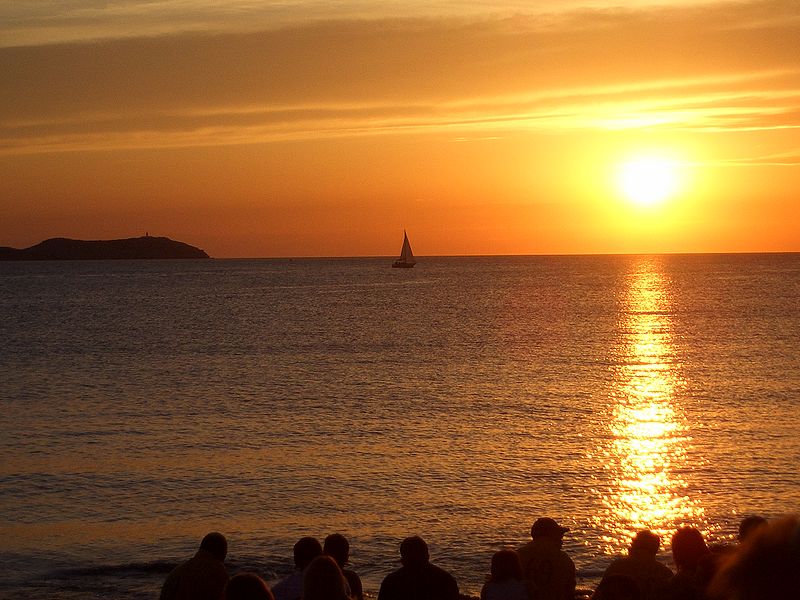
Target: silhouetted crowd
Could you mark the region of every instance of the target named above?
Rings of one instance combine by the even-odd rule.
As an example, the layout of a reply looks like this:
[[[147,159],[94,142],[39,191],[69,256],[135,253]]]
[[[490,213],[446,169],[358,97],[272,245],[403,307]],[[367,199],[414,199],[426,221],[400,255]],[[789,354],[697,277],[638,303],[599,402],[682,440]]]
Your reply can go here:
[[[793,516],[769,522],[758,516],[750,516],[740,523],[738,544],[709,546],[698,529],[687,527],[679,528],[670,539],[676,572],[657,560],[661,538],[648,530],[638,532],[632,540],[627,555],[617,558],[609,565],[596,589],[588,597],[595,600],[800,600],[800,518]],[[207,534],[194,557],[174,569],[164,583],[159,600],[364,600],[362,582],[355,572],[346,568],[349,557],[349,541],[339,533],[328,536],[322,544],[314,537],[302,537],[293,548],[296,571],[271,587],[256,573],[239,573],[229,578],[224,562],[227,552],[227,541],[221,533]],[[531,529],[531,541],[516,549],[503,549],[491,556],[491,570],[481,591],[480,600],[572,600],[583,597],[576,589],[576,570],[574,562],[562,548],[564,535],[570,530],[549,517],[537,519]],[[380,586],[377,600],[457,600],[461,597],[456,579],[446,571],[430,562],[428,546],[422,538],[415,536],[404,539],[400,545],[400,568],[386,575]]]

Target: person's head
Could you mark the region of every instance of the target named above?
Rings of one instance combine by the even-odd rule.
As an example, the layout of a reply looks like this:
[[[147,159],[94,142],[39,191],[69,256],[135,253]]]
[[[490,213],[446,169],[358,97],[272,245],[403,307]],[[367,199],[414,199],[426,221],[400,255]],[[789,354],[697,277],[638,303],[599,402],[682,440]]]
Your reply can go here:
[[[274,600],[273,595],[267,585],[261,577],[254,573],[248,573],[244,572],[235,575],[229,580],[225,588],[224,595],[224,600]]]
[[[731,556],[720,568],[710,586],[710,597],[723,599],[750,600],[796,598],[800,587],[800,517],[792,516],[767,523],[760,527],[732,552]]]
[[[337,532],[326,537],[323,544],[323,553],[334,558],[340,567],[343,568],[347,562],[349,557],[349,543],[345,536]]]
[[[349,600],[348,587],[341,570],[333,558],[324,554],[313,559],[306,569],[303,578],[303,600]]]
[[[523,579],[523,573],[521,564],[518,554],[512,549],[504,549],[497,552],[492,556],[491,563],[491,581],[499,583],[507,580],[518,579]]]
[[[217,559],[221,561],[225,560],[227,553],[227,541],[224,535],[218,532],[210,532],[202,540],[200,546],[200,550],[208,552]]]
[[[641,600],[642,594],[638,584],[629,576],[618,574],[612,574],[603,578],[592,596],[592,600]]]
[[[711,553],[700,531],[692,527],[684,527],[678,529],[672,538],[672,551],[673,559],[678,570],[695,570],[702,559]]]
[[[632,556],[640,556],[655,557],[658,551],[660,544],[660,537],[656,534],[648,530],[638,531],[630,545],[629,554]]]
[[[560,526],[554,519],[547,517],[543,517],[536,520],[531,527],[531,536],[533,540],[543,538],[552,540],[561,545],[564,535],[570,528]]]
[[[319,541],[313,537],[303,537],[293,546],[293,552],[295,565],[301,570],[305,569],[314,559],[322,554],[322,547]]]
[[[404,566],[417,566],[426,564],[429,560],[429,551],[426,543],[420,536],[406,537],[401,543],[400,547],[401,561]]]
[[[738,531],[738,538],[739,542],[743,542],[755,531],[767,524],[767,520],[763,517],[758,515],[751,515],[744,518],[740,523]]]

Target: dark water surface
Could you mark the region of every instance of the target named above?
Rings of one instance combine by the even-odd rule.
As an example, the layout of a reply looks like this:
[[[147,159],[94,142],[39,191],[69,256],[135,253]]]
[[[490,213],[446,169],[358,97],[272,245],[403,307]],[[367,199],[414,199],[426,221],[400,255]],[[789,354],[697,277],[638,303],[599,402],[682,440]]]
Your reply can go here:
[[[0,263],[0,541],[0,596],[40,598],[153,598],[171,565],[192,554],[204,532],[217,529],[228,535],[230,569],[255,569],[271,580],[291,571],[291,546],[300,536],[345,533],[351,539],[353,568],[361,573],[368,591],[376,591],[382,577],[397,566],[399,540],[418,533],[430,543],[433,561],[455,573],[463,591],[477,593],[495,549],[525,542],[533,519],[548,514],[572,528],[566,543],[584,585],[591,585],[638,528],[647,527],[667,535],[681,524],[697,525],[714,541],[729,540],[742,516],[755,511],[770,517],[798,510],[800,499],[800,254],[735,255],[458,258],[422,258],[415,269],[390,269],[388,259],[158,261]]]

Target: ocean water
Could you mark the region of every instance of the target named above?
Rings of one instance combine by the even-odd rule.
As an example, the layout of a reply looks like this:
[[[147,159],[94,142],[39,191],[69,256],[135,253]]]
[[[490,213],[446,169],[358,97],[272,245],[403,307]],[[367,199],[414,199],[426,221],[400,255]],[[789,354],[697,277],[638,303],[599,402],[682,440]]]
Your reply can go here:
[[[291,547],[300,536],[342,532],[351,540],[351,564],[374,595],[384,575],[398,567],[400,539],[419,533],[430,544],[432,561],[455,573],[463,593],[478,593],[494,550],[527,542],[532,521],[550,515],[571,528],[564,545],[578,566],[579,584],[589,588],[637,530],[646,527],[663,535],[662,556],[669,563],[669,535],[678,525],[696,525],[714,543],[730,542],[741,517],[752,512],[771,517],[799,510],[800,501],[800,254],[423,258],[414,270],[390,269],[388,259],[53,262],[0,263],[0,598],[154,598],[171,566],[193,554],[203,534],[218,529],[229,538],[229,570],[255,570],[271,581],[292,571]]]

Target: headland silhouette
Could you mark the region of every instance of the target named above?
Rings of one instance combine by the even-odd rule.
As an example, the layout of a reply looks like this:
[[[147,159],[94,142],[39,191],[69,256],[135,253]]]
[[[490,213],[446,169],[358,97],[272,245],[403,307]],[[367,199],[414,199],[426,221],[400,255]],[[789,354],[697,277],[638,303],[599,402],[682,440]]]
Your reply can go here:
[[[50,238],[26,249],[18,249],[7,247],[0,247],[0,260],[109,260],[132,259],[205,259],[210,258],[206,252],[194,246],[167,238],[146,235],[136,238],[105,240],[80,240],[64,238]]]

